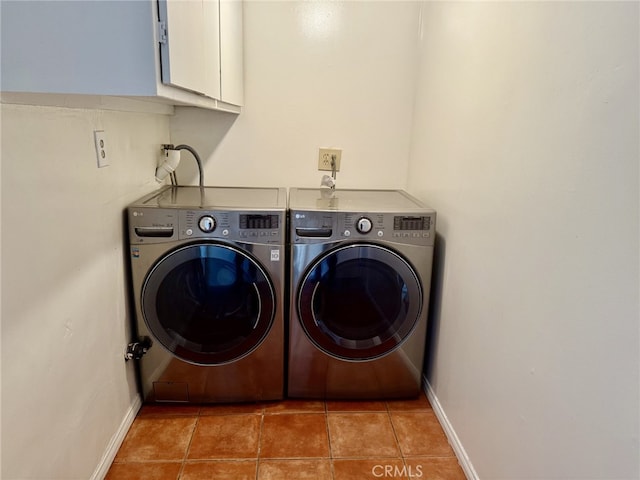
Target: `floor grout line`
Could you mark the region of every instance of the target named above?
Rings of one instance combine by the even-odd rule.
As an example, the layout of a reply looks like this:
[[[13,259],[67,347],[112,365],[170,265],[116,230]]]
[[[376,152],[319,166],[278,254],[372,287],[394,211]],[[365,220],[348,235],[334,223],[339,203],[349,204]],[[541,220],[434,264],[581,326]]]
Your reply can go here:
[[[196,420],[184,455],[181,464],[178,474],[177,479],[178,480],[182,477],[186,463],[189,451],[195,435],[196,430],[200,421],[200,417],[201,407],[198,411],[198,415],[196,416]]]
[[[405,459],[404,453],[402,450],[393,420],[390,409],[389,411],[388,409],[388,416],[391,426],[395,441],[396,441],[396,445],[400,454],[400,456],[403,460],[403,464],[404,462],[404,457]]]
[[[262,410],[260,427],[258,437],[257,455],[256,462],[255,475],[255,479],[258,480],[259,478],[259,473],[261,458],[261,448],[263,431],[264,427],[265,413],[265,407]]]

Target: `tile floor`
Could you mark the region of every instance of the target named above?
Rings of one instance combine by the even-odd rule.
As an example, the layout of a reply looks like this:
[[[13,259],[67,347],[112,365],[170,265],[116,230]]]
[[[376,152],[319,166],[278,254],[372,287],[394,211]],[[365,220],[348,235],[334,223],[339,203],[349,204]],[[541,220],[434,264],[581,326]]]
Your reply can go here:
[[[307,401],[289,400],[259,404],[215,405],[143,406],[128,433],[107,475],[106,480],[358,480],[381,479],[465,480],[464,474],[426,397],[422,395],[416,400],[347,402],[339,401]]]

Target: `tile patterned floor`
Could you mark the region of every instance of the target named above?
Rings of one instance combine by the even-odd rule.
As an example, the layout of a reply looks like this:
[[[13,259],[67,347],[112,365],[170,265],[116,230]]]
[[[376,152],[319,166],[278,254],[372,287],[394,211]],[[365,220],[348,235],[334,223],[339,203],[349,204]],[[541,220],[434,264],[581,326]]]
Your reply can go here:
[[[140,411],[126,437],[107,475],[106,480],[370,480],[381,479],[465,480],[464,474],[426,397],[422,395],[416,400],[346,402],[338,401],[309,401],[289,400],[260,404],[159,406],[146,404]]]

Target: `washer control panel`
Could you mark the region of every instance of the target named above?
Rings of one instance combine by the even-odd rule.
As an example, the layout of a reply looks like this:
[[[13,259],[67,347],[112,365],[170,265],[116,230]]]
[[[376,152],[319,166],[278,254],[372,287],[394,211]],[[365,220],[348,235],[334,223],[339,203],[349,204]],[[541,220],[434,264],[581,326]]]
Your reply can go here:
[[[180,228],[179,234],[181,239],[196,238],[218,238],[243,241],[255,243],[281,243],[283,239],[282,227],[284,214],[269,212],[260,213],[256,212],[218,211],[185,210],[180,212],[179,218]]]
[[[280,244],[284,243],[285,233],[283,228],[285,221],[285,211],[267,211],[263,212],[253,211],[238,211],[187,209],[165,209],[137,207],[128,209],[130,244],[141,244],[164,243],[171,241],[194,239],[221,239],[233,241],[241,241],[249,243]]]

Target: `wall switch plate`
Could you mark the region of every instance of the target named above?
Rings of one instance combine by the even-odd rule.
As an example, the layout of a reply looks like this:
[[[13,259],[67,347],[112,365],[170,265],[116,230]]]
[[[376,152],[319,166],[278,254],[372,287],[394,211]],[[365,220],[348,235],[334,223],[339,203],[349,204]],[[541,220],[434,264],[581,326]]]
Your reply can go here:
[[[106,134],[104,130],[95,130],[94,133],[94,139],[96,151],[98,169],[109,165],[109,158],[107,150],[107,145]]]
[[[318,165],[318,170],[325,171],[332,171],[331,162],[332,156],[335,156],[335,163],[336,171],[340,171],[340,166],[342,149],[335,149],[319,148]]]

